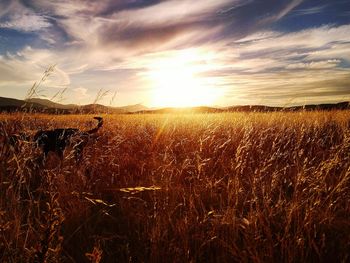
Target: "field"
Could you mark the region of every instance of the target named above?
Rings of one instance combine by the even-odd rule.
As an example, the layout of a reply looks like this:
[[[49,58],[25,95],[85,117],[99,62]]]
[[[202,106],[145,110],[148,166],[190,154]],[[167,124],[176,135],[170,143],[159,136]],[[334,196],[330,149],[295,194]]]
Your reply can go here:
[[[30,143],[19,142],[16,149],[6,144],[6,135],[21,132],[32,134],[39,129],[62,127],[78,127],[84,131],[96,125],[89,115],[67,115],[1,114],[0,183],[0,262],[245,262],[350,262],[350,111],[334,111],[329,112],[260,113],[176,114],[105,115],[103,127],[85,148],[82,162],[77,164],[68,148],[62,164],[55,154],[50,154],[45,164],[37,164],[42,152]]]

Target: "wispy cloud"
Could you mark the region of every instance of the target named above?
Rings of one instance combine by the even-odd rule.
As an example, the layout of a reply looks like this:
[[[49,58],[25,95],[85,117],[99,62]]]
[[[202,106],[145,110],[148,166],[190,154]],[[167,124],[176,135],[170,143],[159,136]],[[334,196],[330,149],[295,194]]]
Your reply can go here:
[[[309,7],[311,8],[298,9],[293,12],[293,15],[309,15],[318,14],[322,12],[326,9],[328,5],[318,5],[320,6]]]
[[[350,99],[350,91],[349,87],[350,77],[349,57],[350,45],[350,25],[342,26],[324,26],[296,32],[285,33],[281,32],[263,32],[252,35],[235,42],[235,46],[231,44],[231,49],[226,49],[222,55],[221,67],[222,75],[219,70],[213,74],[222,77],[227,88],[227,95],[238,103],[253,103],[256,97],[261,98],[261,103],[275,105],[283,104],[293,98],[293,104],[309,102],[336,101]],[[235,56],[230,55],[226,50],[235,50]]]
[[[88,93],[88,89],[81,87],[77,87],[79,88],[74,88],[73,90],[74,96],[79,100],[74,103],[78,104],[81,104],[80,101],[83,101],[90,97],[87,93]]]
[[[331,60],[321,61],[303,62],[290,64],[286,66],[286,69],[328,69],[337,67],[341,61],[337,59],[333,59]]]
[[[4,28],[13,29],[21,31],[32,32],[37,31],[50,26],[51,25],[45,17],[31,14],[15,14],[10,17],[8,21],[0,23],[0,28]]]
[[[267,22],[271,22],[276,21],[280,19],[286,15],[296,7],[304,1],[305,0],[294,0],[290,1],[280,10],[274,14],[271,15],[266,17],[266,18],[261,21],[265,23]]]
[[[0,11],[0,29],[3,28],[10,29],[27,32],[32,32],[39,31],[43,29],[52,26],[48,19],[48,17],[42,14],[38,13],[31,9],[24,6],[18,1],[14,0],[15,1],[5,1],[2,3],[0,3],[0,7],[2,11]]]

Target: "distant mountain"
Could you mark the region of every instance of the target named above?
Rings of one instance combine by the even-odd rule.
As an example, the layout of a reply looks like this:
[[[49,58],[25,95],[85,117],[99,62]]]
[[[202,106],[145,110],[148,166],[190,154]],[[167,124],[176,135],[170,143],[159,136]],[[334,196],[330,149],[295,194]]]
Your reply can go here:
[[[70,109],[74,108],[79,107],[78,105],[74,104],[62,104],[53,102],[47,99],[36,98],[33,98],[26,100],[27,102],[36,103],[44,106],[48,108],[66,109]]]
[[[285,111],[299,111],[304,110],[308,111],[317,110],[343,110],[350,109],[350,105],[349,102],[342,102],[334,104],[321,104],[286,107],[275,107],[260,105],[252,105],[234,106],[222,108],[214,107],[208,107],[204,106],[200,107],[176,108],[172,108],[150,109],[140,104],[131,105],[119,107],[112,107],[99,104],[78,105],[72,104],[64,104],[56,103],[46,99],[34,98],[27,100],[22,100],[0,97],[0,112],[7,112],[26,111],[50,113],[70,114],[73,113],[95,114],[102,113],[127,113],[131,114],[136,113],[142,114],[143,113],[159,114],[166,113],[209,113],[232,112],[262,112]]]
[[[140,104],[131,105],[119,107],[112,107],[99,104],[78,105],[74,104],[62,104],[51,101],[47,99],[36,98],[32,98],[27,100],[21,100],[9,98],[0,97],[0,111],[10,112],[19,111],[26,111],[30,110],[35,112],[56,113],[68,114],[71,113],[126,113],[130,113],[138,111],[147,110],[148,108]]]
[[[118,114],[124,113],[128,113],[124,110],[116,107],[111,107],[99,104],[87,104],[89,105],[84,105],[74,108],[74,113],[87,113],[91,114],[98,113],[108,113],[106,114],[115,113],[120,113]]]
[[[65,109],[75,109],[76,111],[89,112],[93,113],[97,112],[114,113],[127,113],[147,110],[149,109],[141,104],[129,105],[120,107],[116,107],[106,106],[99,104],[92,104],[84,105],[80,106],[75,104],[61,104],[53,102],[47,99],[46,99],[35,98],[27,100],[27,101],[40,104],[50,108]]]
[[[280,111],[285,109],[287,108],[281,107],[275,107],[260,105],[245,105],[241,106],[232,106],[224,108],[225,111],[232,112],[265,112]]]
[[[41,104],[33,102],[28,102],[21,100],[10,98],[8,98],[0,97],[0,111],[12,111],[28,109],[39,110],[41,110],[45,108],[46,107]]]
[[[166,108],[156,109],[150,110],[146,110],[135,112],[136,113],[151,113],[155,114],[174,113],[218,113],[223,112],[226,110],[219,108],[217,108],[202,106],[198,107],[194,107],[178,108],[170,108],[172,107]]]
[[[278,107],[259,105],[253,105],[233,106],[221,108],[211,107],[200,107],[178,108],[166,108],[151,110],[140,111],[136,113],[209,113],[232,112],[267,112],[286,111],[284,112],[293,111],[299,111],[304,110],[308,111],[317,110],[344,110],[349,109],[350,111],[350,106],[349,102],[339,102],[341,103],[331,104],[305,105],[305,106],[282,107]]]
[[[350,105],[349,102],[339,102],[341,103],[329,104],[315,104],[299,106],[285,107],[278,107],[259,105],[234,106],[225,108],[227,111],[240,112],[250,111],[257,112],[262,112],[283,111],[297,111],[304,110],[308,111],[317,110],[341,110],[350,109]]]
[[[22,100],[15,99],[9,98],[0,97],[0,106],[3,107],[21,107],[26,104],[26,102]],[[27,103],[30,104],[35,105],[39,107],[42,107],[42,105],[35,103]]]
[[[141,104],[134,104],[136,105],[131,105],[119,107],[118,108],[125,111],[125,112],[129,112],[131,113],[135,112],[146,111],[150,109],[146,107]]]
[[[286,109],[293,110],[303,110],[301,109],[308,110],[345,110],[350,109],[350,102],[339,102],[341,103],[331,104],[320,104],[310,105],[300,106],[290,107]]]

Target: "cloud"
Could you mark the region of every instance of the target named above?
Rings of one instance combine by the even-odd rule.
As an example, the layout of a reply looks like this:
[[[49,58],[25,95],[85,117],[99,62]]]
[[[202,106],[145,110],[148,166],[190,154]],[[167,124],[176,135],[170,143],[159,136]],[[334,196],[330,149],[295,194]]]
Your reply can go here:
[[[243,2],[236,0],[227,0],[213,1],[205,0],[198,4],[188,0],[175,1],[175,0],[156,2],[152,5],[138,8],[127,8],[120,10],[110,11],[105,15],[106,4],[101,4],[98,8],[86,6],[78,11],[75,4],[67,4],[63,10],[62,3],[53,5],[43,4],[47,9],[52,11],[61,15],[65,14],[65,19],[57,19],[56,23],[73,39],[84,46],[95,47],[108,46],[109,48],[116,47],[134,53],[160,49],[165,47],[169,47],[170,42],[174,47],[183,44],[190,44],[194,42],[200,42],[204,38],[203,30],[207,30],[207,38],[211,38],[213,34],[218,34],[216,30],[220,25],[219,17],[215,17],[218,10],[228,5],[231,6]],[[83,28],[87,30],[80,30]]]
[[[285,49],[289,50],[294,49],[314,49],[315,51],[318,49],[329,49],[331,45],[336,44],[346,43],[350,41],[350,25],[334,26],[328,25],[319,27],[307,29],[296,32],[285,33],[281,32],[279,33],[275,33],[275,36],[265,39],[250,38],[250,43],[246,43],[243,48],[248,52],[259,52],[271,50],[281,50]],[[237,43],[241,43],[238,40]]]
[[[90,96],[86,93],[88,93],[88,89],[81,87],[77,87],[79,88],[74,88],[73,90],[75,94],[75,97],[79,99],[79,100],[83,100],[89,97]]]
[[[14,6],[14,5],[18,4],[14,1],[6,0],[0,2],[0,17],[1,17],[5,15],[11,10],[13,10]]]
[[[318,71],[288,71],[272,73],[263,73],[252,75],[240,76],[238,80],[234,76],[231,81],[235,84],[227,83],[235,88],[230,88],[226,95],[231,98],[231,101],[235,101],[239,104],[249,104],[256,103],[259,98],[259,104],[276,105],[289,105],[309,103],[319,103],[326,102],[345,101],[350,99],[350,91],[348,86],[350,81],[349,72],[325,69]]]
[[[0,23],[0,28],[6,28],[13,29],[21,31],[30,32],[41,30],[41,29],[49,27],[51,25],[45,17],[31,14],[17,14],[11,16],[8,21]]]
[[[294,11],[293,14],[294,15],[298,16],[305,15],[309,15],[321,13],[325,10],[328,5],[319,5],[321,6],[316,6],[308,8],[300,9]]]
[[[262,23],[271,22],[276,21],[280,19],[286,15],[296,7],[304,1],[302,0],[294,0],[290,1],[280,10],[274,14],[268,16],[259,23]]]
[[[140,9],[123,11],[115,13],[111,18],[119,22],[127,21],[131,24],[142,27],[146,27],[164,25],[170,25],[195,22],[198,21],[204,21],[212,19],[216,12],[217,11],[228,6],[231,8],[235,8],[235,6],[242,6],[242,0],[219,0],[215,1],[207,0],[202,0],[200,4],[193,1],[185,0],[170,0],[161,2],[159,4]]]
[[[1,11],[0,12],[0,28],[11,29],[19,31],[28,32],[32,32],[39,31],[43,29],[52,26],[48,19],[48,17],[40,13],[35,12],[34,10],[30,9],[23,5],[19,2],[15,0],[12,1],[5,1],[0,4]]]
[[[32,31],[46,29],[39,37],[52,45],[60,45],[60,39],[65,45],[72,43],[85,47],[90,47],[112,46],[126,49],[129,53],[143,52],[153,50],[160,50],[165,48],[184,47],[194,44],[200,44],[204,42],[212,42],[222,38],[236,36],[236,39],[254,32],[266,25],[280,19],[303,1],[301,0],[283,1],[271,0],[265,0],[263,4],[258,1],[228,0],[203,0],[199,3],[190,0],[144,1],[94,1],[80,0],[72,1],[64,0],[55,2],[42,0],[34,0],[22,5],[18,2],[16,8],[12,8],[12,13],[16,10],[25,10],[25,12],[35,12],[35,16],[29,15],[22,19],[37,23],[26,23],[17,21],[17,25],[12,19],[2,22],[7,26],[17,27],[23,30]],[[35,11],[40,10],[41,14]]]
[[[0,78],[2,83],[16,83],[20,84],[21,83],[25,83],[41,76],[36,73],[38,69],[38,65],[34,65],[30,66],[28,62],[23,60],[17,55],[8,54],[0,57]]]
[[[338,64],[342,61],[335,59],[331,59],[333,60],[320,61],[316,61],[308,62],[302,63],[304,62],[290,64],[286,66],[286,69],[325,69],[334,68],[338,66]]]
[[[227,101],[239,104],[252,104],[260,97],[260,104],[280,105],[293,99],[293,104],[329,102],[350,100],[350,65],[349,61],[350,47],[350,25],[336,26],[327,25],[316,28],[307,29],[302,31],[289,33],[274,31],[258,32],[234,42],[224,41],[214,49],[222,51],[217,57],[215,70],[204,74],[216,79],[226,91]]]

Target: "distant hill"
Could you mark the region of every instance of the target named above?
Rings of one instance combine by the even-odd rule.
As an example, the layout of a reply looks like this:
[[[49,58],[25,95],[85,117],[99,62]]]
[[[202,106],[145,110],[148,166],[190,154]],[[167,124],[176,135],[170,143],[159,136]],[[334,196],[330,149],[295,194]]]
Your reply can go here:
[[[51,113],[61,113],[63,114],[76,113],[132,113],[138,111],[147,110],[148,108],[140,104],[131,105],[119,107],[114,107],[97,104],[80,105],[72,104],[62,104],[51,101],[47,99],[36,98],[32,98],[27,100],[21,100],[9,98],[0,97],[0,112],[29,111]]]
[[[0,112],[7,112],[26,111],[50,113],[58,113],[63,114],[80,113],[84,114],[88,113],[92,114],[103,113],[120,113],[118,114],[127,113],[132,114],[136,113],[140,114],[147,113],[155,114],[170,113],[209,113],[232,112],[262,112],[285,111],[299,111],[304,110],[308,111],[317,110],[343,110],[350,109],[350,105],[349,102],[342,102],[334,104],[321,104],[286,107],[275,107],[260,105],[255,105],[233,106],[221,108],[217,107],[209,107],[203,106],[199,107],[177,108],[172,108],[150,109],[140,104],[131,105],[120,107],[112,107],[99,104],[78,105],[74,104],[64,104],[56,103],[46,99],[34,98],[27,100],[19,100],[17,99],[0,97]]]
[[[224,108],[226,110],[224,111],[233,112],[268,112],[285,110],[287,108],[279,107],[275,107],[260,105],[245,105],[241,106],[232,106]]]
[[[33,102],[28,102],[21,100],[10,98],[8,98],[0,97],[0,111],[23,111],[27,109],[31,109],[36,111],[38,110],[42,110],[46,107],[41,104]]]
[[[124,112],[128,112],[132,113],[135,112],[144,111],[151,110],[145,106],[144,106],[141,104],[134,104],[136,105],[131,105],[120,107],[118,108],[120,109],[126,111]]]
[[[225,108],[227,111],[242,112],[248,111],[259,112],[285,111],[299,111],[304,110],[308,111],[317,110],[343,110],[350,109],[350,105],[349,102],[339,102],[341,103],[329,104],[315,104],[298,106],[286,107],[278,107],[259,105],[234,106]]]
[[[99,104],[87,104],[89,105],[85,105],[79,106],[74,108],[74,113],[87,113],[91,114],[98,113],[119,113],[119,114],[123,113],[127,113],[122,109],[114,107],[111,107]]]
[[[300,106],[292,107],[287,108],[290,110],[299,110],[303,109],[308,110],[345,110],[350,109],[350,102],[339,102],[341,103],[331,104],[320,104]]]
[[[44,106],[48,108],[66,109],[71,109],[79,106],[75,104],[62,104],[53,102],[47,99],[36,98],[33,98],[26,100],[27,102],[36,103]]]
[[[146,110],[135,112],[136,113],[151,113],[155,114],[174,113],[218,113],[227,111],[225,109],[202,106],[201,107],[197,107],[179,108],[170,108],[172,107],[157,109],[150,110]]]
[[[305,106],[282,107],[278,107],[259,105],[253,105],[233,106],[221,108],[207,107],[201,107],[179,108],[165,108],[152,110],[140,111],[136,113],[209,113],[232,112],[271,112],[282,111],[286,112],[291,111],[300,111],[304,110],[308,111],[317,110],[343,110],[350,109],[350,105],[349,102],[339,102],[341,103],[331,104],[305,105]]]
[[[34,102],[32,103],[26,103],[25,101],[16,99],[0,97],[0,106],[3,107],[21,107],[27,104],[27,105],[31,105],[37,107],[43,107],[43,105]]]

